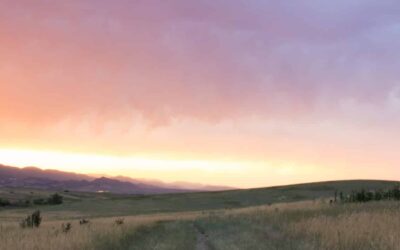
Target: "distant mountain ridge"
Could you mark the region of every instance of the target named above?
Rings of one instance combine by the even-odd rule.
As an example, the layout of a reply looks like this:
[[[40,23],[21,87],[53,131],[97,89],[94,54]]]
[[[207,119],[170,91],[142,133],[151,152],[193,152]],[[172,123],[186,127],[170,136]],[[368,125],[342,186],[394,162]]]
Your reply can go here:
[[[197,184],[180,185],[169,184],[159,181],[152,181],[136,179],[122,176],[114,177],[106,177],[102,176],[98,178],[92,176],[55,170],[44,170],[34,167],[30,167],[20,168],[2,165],[0,163],[0,187],[17,187],[36,188],[50,190],[61,191],[68,190],[72,191],[95,192],[106,192],[126,194],[150,194],[173,193],[188,192],[226,190],[230,188]]]
[[[31,178],[43,178],[62,181],[63,180],[93,180],[94,178],[87,175],[68,172],[61,171],[57,170],[43,170],[39,168],[35,167],[30,167],[20,168],[8,166],[0,164],[0,178],[6,177]]]

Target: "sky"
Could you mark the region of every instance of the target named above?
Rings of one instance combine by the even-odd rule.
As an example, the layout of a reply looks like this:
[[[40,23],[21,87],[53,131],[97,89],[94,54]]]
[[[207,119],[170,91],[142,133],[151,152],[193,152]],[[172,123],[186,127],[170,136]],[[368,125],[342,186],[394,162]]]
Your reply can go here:
[[[305,182],[342,179],[383,179],[400,180],[400,14],[400,2],[395,0],[378,1],[374,0],[331,1],[205,0],[194,1],[172,0],[80,0],[58,1],[0,0],[0,163],[19,167],[33,166],[92,174],[120,175],[168,181],[186,181],[248,188]]]

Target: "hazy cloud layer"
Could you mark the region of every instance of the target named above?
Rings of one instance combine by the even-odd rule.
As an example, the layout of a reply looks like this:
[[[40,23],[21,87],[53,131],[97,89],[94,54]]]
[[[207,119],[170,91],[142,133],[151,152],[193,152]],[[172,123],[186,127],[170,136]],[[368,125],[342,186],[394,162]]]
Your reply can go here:
[[[0,5],[0,52],[2,59],[0,63],[0,108],[2,120],[47,121],[90,113],[98,113],[104,118],[127,116],[139,112],[152,123],[161,124],[172,118],[187,117],[211,121],[254,115],[270,119],[295,119],[311,115],[324,116],[341,115],[341,102],[353,103],[353,108],[366,104],[391,114],[399,114],[400,87],[398,74],[400,50],[400,4],[396,1],[310,1],[306,3],[274,1],[212,1],[3,1]]]

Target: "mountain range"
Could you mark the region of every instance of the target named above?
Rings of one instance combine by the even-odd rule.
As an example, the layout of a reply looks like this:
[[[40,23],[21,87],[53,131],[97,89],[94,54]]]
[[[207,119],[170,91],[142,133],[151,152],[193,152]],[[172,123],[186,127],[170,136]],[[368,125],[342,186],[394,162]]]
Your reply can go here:
[[[15,187],[34,188],[59,191],[64,191],[68,190],[72,191],[93,192],[105,192],[127,194],[153,194],[172,193],[187,192],[210,191],[217,191],[231,189],[230,187],[203,185],[195,183],[185,182],[181,182],[167,183],[157,180],[136,179],[123,176],[116,176],[116,177],[104,175],[96,176],[87,175],[48,169],[44,170],[36,167],[29,167],[21,168],[8,166],[0,164],[0,187]]]

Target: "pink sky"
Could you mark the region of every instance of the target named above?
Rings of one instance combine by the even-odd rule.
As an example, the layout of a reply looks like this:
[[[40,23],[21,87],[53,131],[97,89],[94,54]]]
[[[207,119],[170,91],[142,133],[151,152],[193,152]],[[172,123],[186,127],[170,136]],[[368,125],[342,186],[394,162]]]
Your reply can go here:
[[[0,8],[0,163],[22,166],[28,165],[89,173],[123,174],[139,178],[156,178],[168,181],[181,180],[246,187],[335,179],[367,178],[400,179],[400,79],[398,71],[400,67],[400,4],[396,1],[310,1],[306,3],[277,1],[125,1],[95,0],[79,1],[20,1],[2,0]]]

